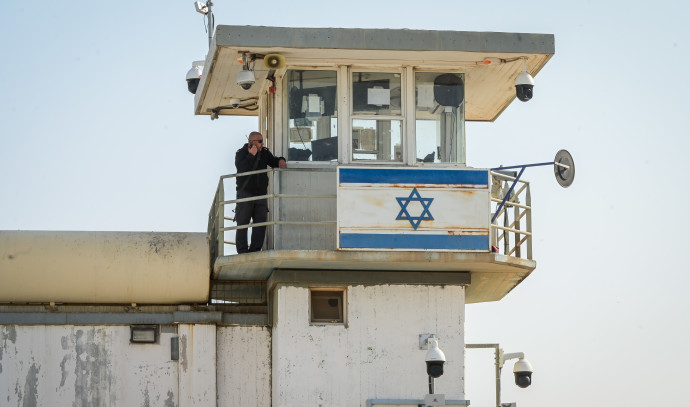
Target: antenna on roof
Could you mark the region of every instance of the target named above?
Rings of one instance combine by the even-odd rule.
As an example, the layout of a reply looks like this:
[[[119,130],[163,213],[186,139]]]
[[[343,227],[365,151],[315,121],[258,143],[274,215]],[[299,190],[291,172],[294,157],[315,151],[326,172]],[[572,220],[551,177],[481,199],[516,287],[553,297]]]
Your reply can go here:
[[[206,16],[208,23],[207,29],[209,41],[209,47],[210,49],[213,35],[214,21],[214,17],[212,11],[213,1],[209,0],[205,3],[197,1],[194,3],[196,11]]]

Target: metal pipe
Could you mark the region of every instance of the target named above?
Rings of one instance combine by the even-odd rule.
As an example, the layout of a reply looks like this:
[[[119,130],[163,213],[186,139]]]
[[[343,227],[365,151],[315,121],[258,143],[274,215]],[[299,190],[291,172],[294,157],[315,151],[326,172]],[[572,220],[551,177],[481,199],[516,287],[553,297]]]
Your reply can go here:
[[[501,383],[500,385],[501,377],[500,354],[500,344],[466,344],[465,348],[471,349],[492,348],[494,349],[495,357],[495,371],[496,387],[495,391],[496,397],[496,407],[501,407],[501,394],[500,396],[501,388]]]
[[[491,170],[493,171],[518,168],[523,168],[539,166],[550,165],[557,164],[553,161],[550,162],[540,163],[531,164],[519,165],[505,167],[501,167],[493,168]]]
[[[210,50],[212,43],[213,33],[214,21],[214,17],[212,11],[213,2],[209,0],[206,4],[208,8],[207,16],[208,22],[208,30],[209,48]]]
[[[502,202],[497,209],[496,212],[491,220],[492,224],[493,223],[501,210],[505,204],[505,203],[512,192],[514,188],[524,171],[526,166],[523,166],[521,170],[513,183],[508,191],[505,195]]]
[[[515,207],[524,209],[531,210],[531,207],[527,205],[513,202],[510,202],[510,206],[514,206]],[[501,201],[500,199],[492,198],[491,197],[491,201],[496,203],[500,203]]]

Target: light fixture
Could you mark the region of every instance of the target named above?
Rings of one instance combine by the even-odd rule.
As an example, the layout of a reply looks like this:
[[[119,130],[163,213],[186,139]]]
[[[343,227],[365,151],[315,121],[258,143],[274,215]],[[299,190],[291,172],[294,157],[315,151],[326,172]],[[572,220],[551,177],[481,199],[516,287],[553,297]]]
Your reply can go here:
[[[158,339],[158,326],[131,326],[130,328],[131,334],[130,339],[130,343],[156,343]]]

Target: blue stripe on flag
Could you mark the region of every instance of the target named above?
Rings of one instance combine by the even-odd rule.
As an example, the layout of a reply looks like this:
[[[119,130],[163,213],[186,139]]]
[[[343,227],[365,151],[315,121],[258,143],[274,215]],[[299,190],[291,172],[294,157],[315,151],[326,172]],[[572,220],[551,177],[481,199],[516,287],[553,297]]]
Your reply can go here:
[[[434,170],[412,169],[382,169],[360,168],[340,168],[340,183],[400,183],[423,184],[457,184],[488,185],[488,170]]]
[[[412,234],[376,234],[354,233],[340,233],[340,248],[359,248],[382,249],[436,249],[459,250],[489,250],[489,239],[487,235],[434,235]]]

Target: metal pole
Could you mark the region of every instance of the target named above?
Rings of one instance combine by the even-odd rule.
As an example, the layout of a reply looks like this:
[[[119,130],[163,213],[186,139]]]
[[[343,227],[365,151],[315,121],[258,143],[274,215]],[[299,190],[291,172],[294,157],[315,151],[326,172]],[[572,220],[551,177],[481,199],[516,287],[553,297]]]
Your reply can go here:
[[[501,407],[501,377],[500,354],[500,344],[466,344],[466,348],[470,349],[493,348],[495,353],[495,374],[496,386],[495,390],[496,400],[496,407]]]
[[[429,394],[435,394],[434,391],[434,379],[430,374],[429,377]]]
[[[208,0],[206,4],[208,8],[207,17],[208,21],[209,49],[211,46],[213,36],[214,18],[212,11],[212,7],[213,5],[212,1]]]
[[[513,182],[509,190],[508,191],[505,195],[501,203],[497,208],[495,213],[492,219],[491,218],[491,223],[493,223],[503,207],[505,203],[514,189],[516,185],[524,171],[527,166],[523,166],[521,170]]]
[[[501,378],[500,355],[500,351],[499,346],[500,345],[496,344],[495,349],[495,369],[496,391],[495,389],[496,397],[496,407],[501,407]]]

